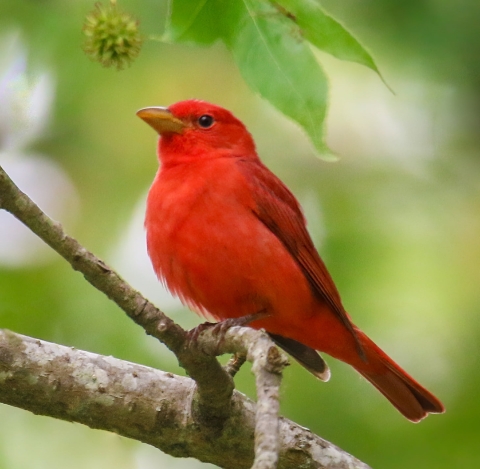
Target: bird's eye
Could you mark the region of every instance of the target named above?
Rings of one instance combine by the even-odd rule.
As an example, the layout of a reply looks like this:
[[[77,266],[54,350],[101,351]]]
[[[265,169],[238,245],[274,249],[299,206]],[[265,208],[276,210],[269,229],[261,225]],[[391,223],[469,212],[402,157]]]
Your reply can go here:
[[[198,122],[199,126],[205,129],[207,129],[211,127],[214,123],[215,122],[213,117],[210,115],[207,114],[203,115],[198,118]]]

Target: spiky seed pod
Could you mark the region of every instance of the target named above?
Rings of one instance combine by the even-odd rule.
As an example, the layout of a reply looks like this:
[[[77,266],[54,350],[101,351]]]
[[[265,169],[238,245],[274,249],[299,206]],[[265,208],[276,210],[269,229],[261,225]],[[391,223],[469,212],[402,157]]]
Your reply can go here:
[[[116,67],[119,71],[130,65],[139,54],[143,41],[138,29],[138,22],[131,14],[121,11],[117,6],[116,0],[110,0],[109,4],[103,5],[100,3],[96,3],[95,8],[86,18],[83,28],[85,39],[83,50],[91,59],[98,62],[106,67]]]

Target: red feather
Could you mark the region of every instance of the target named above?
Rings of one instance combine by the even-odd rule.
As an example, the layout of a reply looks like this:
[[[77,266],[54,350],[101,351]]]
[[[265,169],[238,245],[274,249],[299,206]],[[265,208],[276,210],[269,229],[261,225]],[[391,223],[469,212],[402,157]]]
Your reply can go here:
[[[200,101],[184,101],[162,111],[149,107],[138,114],[160,133],[159,154],[161,166],[149,193],[145,221],[148,251],[157,274],[172,292],[198,313],[218,319],[237,318],[266,310],[269,316],[251,323],[252,327],[265,329],[277,343],[320,379],[328,379],[328,368],[314,350],[324,352],[351,365],[383,393],[402,414],[412,421],[419,421],[430,413],[445,412],[440,401],[405,372],[352,323],[342,304],[339,294],[306,229],[306,223],[299,204],[287,187],[261,163],[256,153],[254,142],[244,125],[229,112],[217,106]]]

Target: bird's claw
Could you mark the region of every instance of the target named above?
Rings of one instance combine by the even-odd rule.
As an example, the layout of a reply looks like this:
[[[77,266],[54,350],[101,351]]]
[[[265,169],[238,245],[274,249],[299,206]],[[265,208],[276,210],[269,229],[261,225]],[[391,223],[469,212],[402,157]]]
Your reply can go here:
[[[187,333],[186,346],[187,348],[194,347],[198,347],[198,338],[201,333],[207,329],[211,329],[212,333],[217,339],[217,345],[215,349],[215,356],[219,356],[219,351],[222,347],[227,331],[232,327],[237,327],[235,326],[243,327],[254,321],[268,316],[268,312],[262,311],[245,316],[234,318],[229,318],[216,323],[205,322],[188,331]]]

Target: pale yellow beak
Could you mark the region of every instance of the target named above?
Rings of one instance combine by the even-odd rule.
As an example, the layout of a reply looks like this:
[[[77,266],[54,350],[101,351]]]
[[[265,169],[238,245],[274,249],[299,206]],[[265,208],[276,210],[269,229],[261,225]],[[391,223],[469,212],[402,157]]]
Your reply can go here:
[[[148,107],[146,108],[142,108],[135,114],[142,119],[161,135],[169,133],[182,133],[186,126],[184,122],[177,118],[165,107]]]

